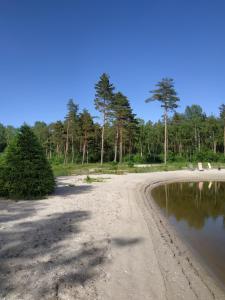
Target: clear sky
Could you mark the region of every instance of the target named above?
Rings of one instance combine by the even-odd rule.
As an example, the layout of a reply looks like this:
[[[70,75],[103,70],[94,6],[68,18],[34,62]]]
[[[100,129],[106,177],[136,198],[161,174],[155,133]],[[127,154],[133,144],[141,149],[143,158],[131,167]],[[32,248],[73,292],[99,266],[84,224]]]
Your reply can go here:
[[[103,72],[108,73],[117,89],[127,95],[136,114],[146,120],[158,120],[162,114],[159,103],[144,104],[144,100],[149,96],[149,92],[162,77],[172,77],[181,100],[179,111],[183,111],[185,106],[195,103],[200,104],[207,114],[218,114],[218,106],[225,101],[225,0],[70,0],[0,0],[0,99],[1,103],[0,122],[17,126],[21,125],[24,121],[32,125],[36,120],[50,122],[65,118],[67,99],[72,98],[80,104],[80,109],[87,108],[96,116],[93,101],[95,92],[94,86]]]

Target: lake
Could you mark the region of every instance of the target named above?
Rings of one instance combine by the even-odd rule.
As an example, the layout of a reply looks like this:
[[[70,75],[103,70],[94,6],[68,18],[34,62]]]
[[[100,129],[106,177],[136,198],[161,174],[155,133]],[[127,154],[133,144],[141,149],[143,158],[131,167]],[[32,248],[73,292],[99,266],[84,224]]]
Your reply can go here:
[[[162,212],[181,235],[198,254],[211,270],[216,277],[222,282],[225,288],[225,182],[188,182],[182,183],[172,183],[159,186],[152,190],[152,196]]]

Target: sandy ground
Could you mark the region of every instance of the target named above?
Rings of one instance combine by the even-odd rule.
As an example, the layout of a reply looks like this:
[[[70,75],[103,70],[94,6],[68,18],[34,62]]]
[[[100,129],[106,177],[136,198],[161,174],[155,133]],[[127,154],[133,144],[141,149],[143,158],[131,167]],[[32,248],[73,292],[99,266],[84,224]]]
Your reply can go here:
[[[90,184],[85,184],[81,176],[62,177],[58,178],[58,186],[54,195],[45,200],[12,202],[7,200],[0,200],[0,300],[28,300],[55,299],[59,300],[80,299],[124,300],[165,299],[171,300],[178,299],[190,300],[195,299],[225,299],[225,293],[182,241],[159,212],[149,194],[150,189],[164,181],[181,180],[216,179],[225,180],[225,171],[210,170],[202,172],[194,171],[180,171],[143,174],[114,175],[100,175],[106,179],[102,182]]]

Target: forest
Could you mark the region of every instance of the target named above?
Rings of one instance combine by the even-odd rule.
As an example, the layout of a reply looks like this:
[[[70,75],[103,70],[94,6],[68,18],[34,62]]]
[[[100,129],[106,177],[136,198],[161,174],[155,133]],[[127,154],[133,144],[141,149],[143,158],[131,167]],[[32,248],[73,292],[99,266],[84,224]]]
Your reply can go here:
[[[162,119],[156,122],[150,120],[146,122],[134,114],[129,99],[121,92],[116,90],[115,86],[110,81],[110,77],[104,73],[96,84],[94,104],[101,117],[97,118],[91,115],[87,109],[79,110],[79,105],[74,99],[69,99],[67,105],[67,114],[64,119],[48,124],[42,121],[36,121],[32,128],[39,141],[43,147],[47,157],[52,164],[60,164],[77,163],[82,164],[100,162],[113,162],[117,163],[128,162],[134,163],[189,162],[202,161],[225,162],[225,105],[218,106],[218,117],[211,115],[207,116],[202,107],[197,104],[187,106],[183,113],[178,113],[176,109],[180,102],[175,89],[173,79],[165,78],[156,84],[156,89],[151,92],[149,99],[138,99],[146,103],[146,109],[151,110],[151,101],[159,101],[162,109]],[[0,123],[0,152],[3,153],[6,148],[12,141],[17,131],[13,126],[4,126]]]

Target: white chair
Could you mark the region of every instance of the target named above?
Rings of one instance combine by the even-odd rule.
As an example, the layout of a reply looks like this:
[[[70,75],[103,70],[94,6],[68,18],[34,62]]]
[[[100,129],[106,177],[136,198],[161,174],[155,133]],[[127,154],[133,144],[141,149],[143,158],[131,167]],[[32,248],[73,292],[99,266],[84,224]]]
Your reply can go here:
[[[198,170],[200,171],[204,171],[201,161],[200,163],[199,161],[198,166]]]
[[[212,168],[211,163],[208,163],[208,169],[211,170]]]

